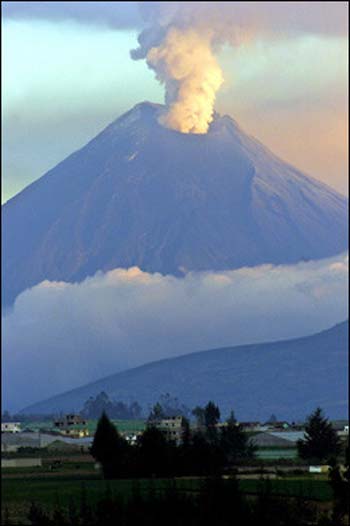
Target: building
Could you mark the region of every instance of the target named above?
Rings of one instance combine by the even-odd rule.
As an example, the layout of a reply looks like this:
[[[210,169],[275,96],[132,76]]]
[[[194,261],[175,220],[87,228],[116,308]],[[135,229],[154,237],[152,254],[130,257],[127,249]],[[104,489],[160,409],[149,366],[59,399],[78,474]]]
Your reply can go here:
[[[335,420],[331,422],[333,428],[337,433],[339,437],[347,437],[349,433],[349,421],[344,419],[342,420]]]
[[[75,414],[68,414],[63,417],[54,421],[54,428],[59,431],[62,435],[67,436],[73,438],[83,438],[89,436],[89,432],[86,420],[79,415]]]
[[[67,427],[75,425],[86,425],[87,421],[78,414],[68,414],[54,421],[54,426],[57,428]]]
[[[267,423],[268,429],[281,430],[287,430],[291,428],[292,426],[286,421],[275,421],[271,423]]]
[[[267,429],[267,426],[263,426],[260,422],[255,422],[251,421],[253,422],[238,422],[241,427],[243,431],[248,432],[259,432],[263,431]]]
[[[21,448],[37,448],[41,447],[40,438],[39,433],[24,433],[26,432],[19,433],[7,433],[2,436],[1,445],[1,451],[6,453],[17,452]]]
[[[175,442],[177,445],[181,444],[183,437],[184,429],[183,420],[183,416],[174,416],[172,417],[166,418],[159,420],[150,422],[150,426],[151,425],[164,432],[165,436],[166,436],[167,440]]]
[[[60,434],[61,435],[37,432],[23,432],[21,433],[7,433],[2,435],[1,447],[1,451],[7,453],[17,452],[21,448],[47,448],[47,447],[59,449],[63,446],[68,445],[85,449],[88,449],[91,445],[93,438],[89,436],[79,437],[79,434],[74,435],[74,433],[70,435]]]
[[[261,432],[251,436],[251,443],[257,447],[256,456],[261,459],[268,460],[291,459],[297,458],[298,455],[296,442],[289,432]]]
[[[28,458],[8,459],[2,458],[1,461],[1,467],[4,468],[19,468],[34,467],[38,467],[42,466],[42,459],[40,458]]]
[[[1,425],[1,432],[4,433],[4,432],[17,433],[21,432],[21,424],[18,422],[2,422]]]

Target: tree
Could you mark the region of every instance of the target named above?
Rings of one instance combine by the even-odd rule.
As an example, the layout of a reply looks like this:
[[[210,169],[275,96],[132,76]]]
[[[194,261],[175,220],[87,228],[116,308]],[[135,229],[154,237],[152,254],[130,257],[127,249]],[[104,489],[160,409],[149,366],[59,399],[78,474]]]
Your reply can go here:
[[[138,453],[139,466],[143,475],[150,476],[156,475],[156,476],[168,474],[172,471],[171,461],[176,448],[176,447],[169,443],[166,438],[165,433],[156,427],[149,425],[138,439],[137,447]]]
[[[331,465],[329,473],[329,481],[333,491],[333,510],[332,517],[334,525],[342,525],[345,517],[349,515],[349,506],[350,484],[350,457],[349,446],[347,446],[345,454],[345,468],[343,472],[338,464],[337,464],[335,459],[332,459],[330,463]]]
[[[132,402],[129,408],[129,410],[131,418],[136,419],[140,418],[142,413],[142,408],[138,402],[137,401],[133,401],[135,402]]]
[[[206,406],[205,405],[204,412],[204,419],[205,425],[207,428],[211,428],[216,426],[220,419],[220,411],[218,406],[216,405],[211,401],[210,400]]]
[[[206,433],[198,431],[193,434],[188,457],[189,465],[188,469],[190,474],[201,475],[212,475],[220,473],[225,463],[225,456],[217,440],[210,440]]]
[[[233,411],[231,411],[230,415],[226,422],[226,426],[222,430],[220,441],[221,446],[226,456],[228,462],[234,462],[243,458],[253,458],[256,448],[250,441],[249,437],[240,424],[237,423]]]
[[[11,422],[12,420],[12,418],[8,410],[5,410],[1,418],[3,422]]]
[[[111,418],[120,419],[132,419],[140,417],[142,410],[141,406],[136,402],[131,403],[130,406],[121,401],[112,401],[105,392],[101,392],[95,398],[91,397],[86,401],[82,410],[81,409],[81,414],[83,417],[92,419],[100,417],[103,411]]]
[[[85,403],[83,409],[80,414],[86,418],[99,418],[104,411],[107,414],[111,417],[111,410],[113,405],[111,401],[106,393],[102,391],[97,395],[95,399],[91,396]]]
[[[205,432],[207,440],[212,444],[218,444],[218,432],[217,425],[220,419],[220,411],[218,406],[211,401],[210,400],[206,406],[205,405],[204,412],[204,422],[206,431]]]
[[[186,417],[182,417],[182,444],[184,448],[186,448],[190,445],[191,435],[190,425],[189,421]]]
[[[276,418],[275,414],[272,414],[267,422],[269,424],[275,424],[277,421],[277,416]]]
[[[160,405],[162,406],[163,412],[167,417],[178,416],[188,416],[190,412],[189,408],[183,404],[180,403],[177,397],[172,397],[169,393],[165,393],[160,396],[159,401]]]
[[[160,421],[161,419],[165,418],[165,414],[161,405],[158,401],[153,407],[150,413],[148,418],[148,422],[156,421]]]
[[[333,456],[337,456],[341,450],[340,441],[335,430],[333,428],[331,423],[323,415],[322,408],[317,408],[308,418],[305,427],[305,439],[297,441],[298,452],[300,457],[306,460],[322,462]]]
[[[201,406],[197,406],[192,410],[192,414],[196,419],[196,423],[198,427],[201,427],[205,425],[205,412],[204,408],[200,407]]]
[[[129,446],[125,440],[120,435],[117,429],[110,421],[106,414],[103,411],[101,418],[99,419],[93,442],[90,449],[91,455],[102,465],[103,474],[106,479],[118,478],[124,476],[127,463]]]

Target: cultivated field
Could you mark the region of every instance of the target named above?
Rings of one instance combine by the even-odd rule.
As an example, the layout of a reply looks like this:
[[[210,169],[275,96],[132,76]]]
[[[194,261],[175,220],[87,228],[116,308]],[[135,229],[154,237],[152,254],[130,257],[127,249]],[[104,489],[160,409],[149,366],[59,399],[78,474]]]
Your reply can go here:
[[[55,456],[43,459],[43,466],[32,468],[21,468],[3,469],[2,479],[2,507],[3,513],[7,509],[13,524],[30,524],[25,519],[32,501],[42,505],[48,509],[52,509],[56,506],[66,508],[74,502],[78,507],[83,493],[87,496],[88,501],[91,505],[98,500],[108,491],[125,499],[137,489],[142,493],[165,491],[171,487],[182,492],[197,492],[204,481],[200,478],[153,479],[104,481],[95,466],[94,460],[87,454],[73,456]],[[302,475],[293,473],[274,475],[275,478],[268,480],[258,473],[251,472],[238,475],[239,486],[243,493],[253,496],[257,496],[268,489],[272,494],[290,498],[295,497],[313,501],[323,508],[327,507],[332,495],[326,476],[306,474]]]

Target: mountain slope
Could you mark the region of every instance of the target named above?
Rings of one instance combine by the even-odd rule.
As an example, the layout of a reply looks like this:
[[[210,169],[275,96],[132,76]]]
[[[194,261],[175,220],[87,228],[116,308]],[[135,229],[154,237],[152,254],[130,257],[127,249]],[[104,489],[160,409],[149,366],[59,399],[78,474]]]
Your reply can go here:
[[[347,387],[348,355],[348,322],[343,322],[330,329],[314,335],[297,339],[206,351],[155,362],[116,374],[34,405],[22,410],[26,413],[43,413],[80,410],[87,399],[104,390],[112,399],[128,401],[137,400],[146,409],[158,399],[160,395],[168,392],[190,407],[205,403],[210,399],[218,403],[224,415],[233,409],[239,419],[267,419],[273,412],[278,418],[295,419],[302,418],[319,405],[333,418],[343,418],[347,415],[348,391]]]
[[[121,267],[139,266],[144,271],[178,274],[188,270],[219,270],[263,263],[290,263],[305,259],[315,259],[333,255],[347,249],[347,200],[326,186],[304,175],[276,157],[259,143],[245,134],[230,117],[216,115],[207,135],[184,134],[159,126],[157,119],[164,107],[148,103],[141,103],[115,121],[84,147],[70,156],[3,206],[3,301],[9,306],[21,291],[45,279],[54,280],[78,281],[98,271]]]

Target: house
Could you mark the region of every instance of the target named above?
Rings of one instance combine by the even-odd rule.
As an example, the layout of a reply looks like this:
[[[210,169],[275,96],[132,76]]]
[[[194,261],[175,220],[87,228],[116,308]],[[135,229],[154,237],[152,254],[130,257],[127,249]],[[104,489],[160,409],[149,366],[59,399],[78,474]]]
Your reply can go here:
[[[264,430],[267,428],[264,426],[262,426],[260,422],[239,422],[240,425],[243,430],[243,431],[250,432],[259,432]]]
[[[296,441],[290,435],[288,432],[262,432],[256,434],[251,437],[250,442],[257,447],[256,456],[262,459],[267,460],[292,459],[297,457],[297,448]]]
[[[289,439],[287,439],[279,435],[280,436],[266,432],[258,433],[252,437],[251,442],[255,445],[260,448],[295,448],[295,443]]]
[[[56,429],[63,435],[74,438],[83,438],[89,436],[89,432],[86,420],[79,415],[75,414],[68,414],[63,417],[54,421],[54,428]]]
[[[268,424],[269,429],[280,430],[286,430],[290,428],[291,427],[289,423],[286,421],[275,421],[273,422]]]
[[[338,436],[343,437],[344,437],[348,436],[349,432],[349,421],[344,419],[342,420],[335,420],[331,422],[333,429],[337,432]]]
[[[26,432],[18,433],[10,433],[8,432],[2,436],[1,445],[1,452],[17,452],[19,448],[37,448],[41,447],[40,436],[38,433],[24,433]]]
[[[167,440],[175,442],[177,445],[181,444],[183,438],[184,428],[183,421],[183,417],[180,415],[149,422],[151,425],[164,432],[165,436],[166,436]]]
[[[316,473],[320,474],[323,473],[327,474],[329,472],[330,466],[328,465],[321,465],[319,466],[309,466],[309,472],[312,473]]]
[[[75,425],[85,425],[87,424],[86,420],[82,418],[79,414],[68,414],[54,421],[54,426],[58,428],[67,427]]]
[[[42,466],[42,459],[40,458],[22,458],[8,459],[2,458],[1,461],[1,467],[4,468],[21,468],[34,467],[38,467]]]
[[[6,432],[13,433],[17,433],[21,432],[21,424],[18,422],[1,422],[1,431],[2,433]]]
[[[125,439],[130,445],[136,445],[138,441],[139,436],[143,435],[142,434],[141,432],[135,432],[137,433],[127,434],[123,434],[122,432],[122,435]]]

